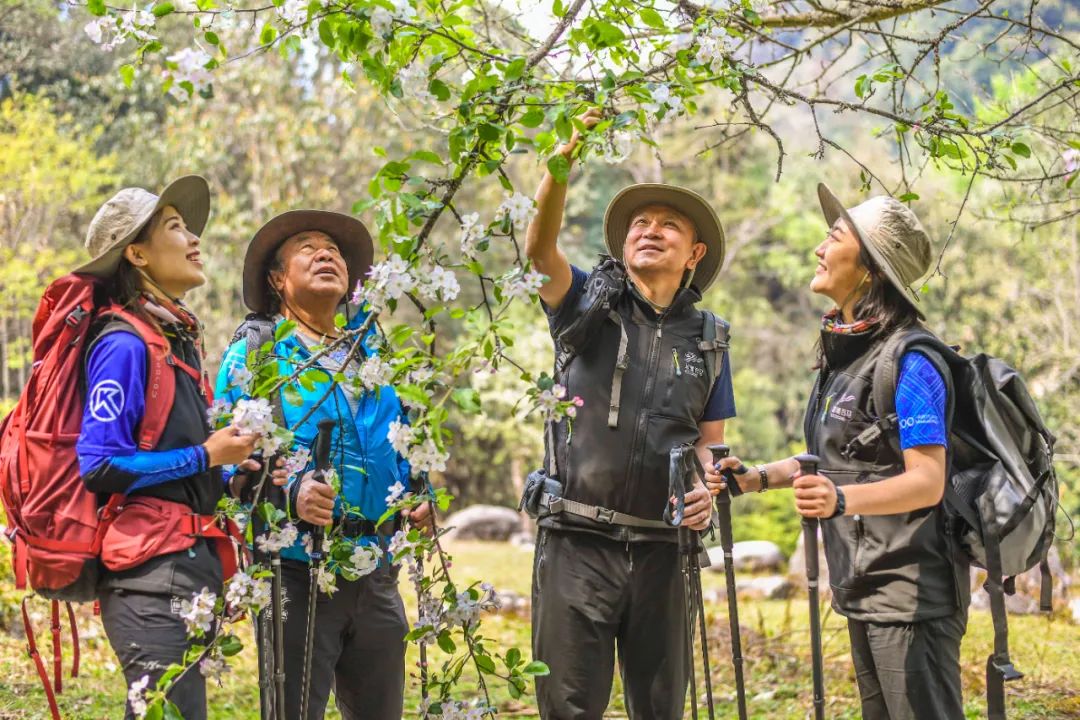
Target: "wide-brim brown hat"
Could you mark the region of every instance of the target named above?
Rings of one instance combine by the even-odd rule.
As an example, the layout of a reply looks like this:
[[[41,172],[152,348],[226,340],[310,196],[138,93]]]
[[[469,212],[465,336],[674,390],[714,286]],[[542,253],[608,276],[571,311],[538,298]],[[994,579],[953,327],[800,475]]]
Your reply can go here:
[[[913,288],[928,272],[932,259],[932,250],[929,237],[914,212],[895,198],[883,195],[873,197],[850,209],[846,209],[833,192],[823,183],[818,183],[818,196],[825,219],[830,227],[840,218],[844,219],[889,281],[912,306],[921,319],[926,319],[919,305],[919,293]]]
[[[638,209],[650,205],[661,205],[673,208],[688,217],[695,226],[698,240],[706,245],[707,252],[695,268],[692,284],[702,293],[711,285],[722,266],[725,254],[725,237],[720,221],[709,203],[697,193],[687,188],[661,183],[641,183],[626,187],[617,193],[608,205],[604,220],[604,231],[607,248],[612,256],[622,261],[624,245],[632,216]]]
[[[371,234],[363,223],[354,217],[336,212],[316,210],[292,210],[274,217],[258,230],[251,241],[246,252],[243,270],[243,295],[245,304],[254,312],[269,314],[275,305],[267,279],[268,266],[281,244],[297,233],[315,231],[323,232],[336,242],[346,264],[349,276],[347,292],[351,292],[361,280],[365,278],[372,264],[374,251]]]
[[[210,191],[207,181],[199,175],[187,175],[171,182],[157,195],[141,188],[123,188],[98,209],[88,228],[85,244],[94,259],[73,271],[103,277],[114,275],[125,248],[135,240],[140,232],[160,209],[169,206],[176,208],[189,231],[197,236],[202,234],[209,216],[210,206]]]

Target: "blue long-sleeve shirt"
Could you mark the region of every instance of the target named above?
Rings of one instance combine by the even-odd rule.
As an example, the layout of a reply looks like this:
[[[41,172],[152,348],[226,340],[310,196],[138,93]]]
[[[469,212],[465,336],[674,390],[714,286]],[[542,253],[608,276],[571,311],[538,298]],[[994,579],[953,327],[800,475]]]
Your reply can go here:
[[[87,361],[87,389],[81,431],[76,446],[81,475],[89,490],[101,493],[125,493],[203,472],[209,467],[206,449],[200,445],[161,451],[138,450],[136,435],[145,411],[146,344],[134,332],[114,331],[102,336],[92,349]]]

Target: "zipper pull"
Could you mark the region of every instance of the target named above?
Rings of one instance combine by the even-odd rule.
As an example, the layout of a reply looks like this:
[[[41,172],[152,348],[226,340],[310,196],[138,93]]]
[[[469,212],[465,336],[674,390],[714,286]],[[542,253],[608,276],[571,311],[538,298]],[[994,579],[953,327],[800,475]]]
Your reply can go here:
[[[674,369],[674,373],[676,377],[681,377],[682,373],[678,358],[677,351],[674,347],[672,350],[672,354]]]

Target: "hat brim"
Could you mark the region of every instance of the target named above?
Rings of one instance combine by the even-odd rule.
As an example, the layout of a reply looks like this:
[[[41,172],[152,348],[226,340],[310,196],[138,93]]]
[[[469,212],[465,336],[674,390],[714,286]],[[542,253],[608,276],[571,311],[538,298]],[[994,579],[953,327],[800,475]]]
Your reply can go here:
[[[206,179],[197,175],[188,175],[177,179],[170,183],[160,192],[158,202],[139,221],[131,232],[116,241],[111,248],[89,262],[77,268],[74,272],[94,275],[100,277],[110,277],[116,272],[125,248],[133,242],[158,211],[168,206],[174,207],[183,219],[188,230],[196,236],[201,236],[208,221],[211,203],[209,186]]]
[[[714,210],[699,194],[686,188],[660,183],[642,183],[629,186],[618,192],[607,207],[604,222],[605,241],[610,254],[617,259],[623,260],[623,251],[630,222],[634,213],[640,208],[650,205],[661,205],[674,208],[691,220],[697,230],[697,239],[708,247],[706,253],[695,268],[692,284],[702,293],[711,285],[722,266],[725,254],[725,236],[720,222]]]
[[[273,218],[257,231],[246,251],[243,270],[243,298],[248,308],[257,313],[269,314],[274,306],[266,276],[269,263],[282,243],[298,233],[310,231],[323,232],[336,242],[345,261],[349,276],[347,294],[367,275],[373,261],[373,241],[370,233],[364,224],[354,217],[335,212],[315,210],[295,210],[283,213]]]
[[[920,319],[926,320],[924,313],[919,306],[919,298],[913,289],[902,281],[891,265],[872,242],[868,241],[866,234],[852,218],[840,201],[827,185],[819,183],[817,188],[820,205],[827,224],[831,228],[838,218],[842,218],[857,236],[862,245],[889,281],[909,303],[916,312]]]

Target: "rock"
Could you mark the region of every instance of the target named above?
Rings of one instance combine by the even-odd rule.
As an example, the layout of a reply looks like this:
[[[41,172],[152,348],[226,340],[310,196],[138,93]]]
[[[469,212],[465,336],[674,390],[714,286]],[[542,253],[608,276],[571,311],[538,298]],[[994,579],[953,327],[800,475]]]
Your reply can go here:
[[[449,516],[443,524],[449,528],[454,528],[446,534],[449,539],[463,540],[507,541],[521,529],[521,516],[516,510],[506,507],[487,505],[473,505]]]
[[[749,578],[744,581],[737,580],[736,585],[738,597],[744,599],[785,599],[791,596],[795,589],[794,585],[784,576],[775,575],[761,577]]]
[[[738,571],[748,571],[777,570],[781,569],[786,560],[781,550],[776,544],[769,541],[744,541],[734,543],[732,550],[734,568]],[[722,548],[718,545],[708,549],[712,571],[724,572],[724,560]]]
[[[1039,602],[1041,590],[1041,570],[1037,566],[1015,578],[1016,594],[1004,596],[1007,613],[1019,615],[1035,614],[1039,612]],[[1048,561],[1053,587],[1052,601],[1054,609],[1064,607],[1068,601],[1069,588],[1072,583],[1062,563],[1056,546],[1052,546],[1048,554]],[[989,610],[989,597],[983,586],[986,580],[986,571],[973,566],[970,570],[970,584],[972,596],[971,607],[977,610]]]
[[[531,598],[510,590],[498,590],[495,592],[498,603],[497,613],[509,614],[528,615],[531,611]]]
[[[536,536],[534,532],[530,532],[528,533],[519,531],[513,534],[509,539],[511,545],[518,548],[531,551],[534,549]]]
[[[805,592],[807,587],[804,541],[804,535],[800,530],[796,548],[789,562],[788,571],[788,577],[795,587]],[[818,578],[819,598],[824,599],[831,598],[831,589],[829,583],[829,572],[825,557],[824,545],[819,526],[818,537]]]

